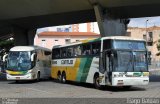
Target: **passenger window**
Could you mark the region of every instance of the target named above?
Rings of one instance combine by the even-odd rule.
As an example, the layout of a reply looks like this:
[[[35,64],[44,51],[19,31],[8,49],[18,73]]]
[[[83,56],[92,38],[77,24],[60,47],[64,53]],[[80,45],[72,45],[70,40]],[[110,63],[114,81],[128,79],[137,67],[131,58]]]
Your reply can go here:
[[[53,49],[52,58],[60,58],[60,49]]]
[[[83,49],[82,54],[83,55],[90,55],[91,53],[91,44],[85,44],[84,43],[82,51]]]
[[[45,51],[44,54],[46,55],[50,55],[52,53],[48,51]]]
[[[68,47],[67,50],[67,57],[69,57],[73,56],[74,52],[73,54],[73,47]]]
[[[66,48],[62,48],[61,51],[61,57],[67,57],[67,52]]]
[[[77,46],[75,46],[74,49],[74,56],[82,55],[81,54],[81,46],[79,45]]]
[[[92,46],[92,54],[95,55],[99,54],[100,52],[101,46],[100,42],[95,42],[97,43],[93,43]]]

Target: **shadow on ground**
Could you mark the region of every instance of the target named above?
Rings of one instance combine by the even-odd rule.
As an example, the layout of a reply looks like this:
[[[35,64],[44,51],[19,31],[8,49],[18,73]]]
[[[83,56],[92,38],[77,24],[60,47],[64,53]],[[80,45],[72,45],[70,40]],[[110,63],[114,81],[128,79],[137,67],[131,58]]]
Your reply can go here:
[[[51,78],[47,78],[45,79],[40,79],[40,81],[32,80],[27,80],[13,81],[9,81],[8,85],[9,84],[34,84],[42,82],[51,82]]]
[[[0,81],[6,81],[6,74],[5,73],[1,73],[0,76]]]
[[[123,91],[121,92],[128,91],[145,91],[146,89],[140,86],[141,87],[136,87],[132,86],[131,88],[117,87],[109,86],[102,86],[102,87],[103,88],[99,89],[96,90],[108,91],[115,92],[119,92]],[[93,84],[85,83],[80,83],[76,82],[66,81],[68,82],[64,84],[66,84],[76,86],[84,87],[85,88],[96,89]],[[55,83],[63,84],[64,83],[60,83],[60,82],[56,80],[51,80]]]

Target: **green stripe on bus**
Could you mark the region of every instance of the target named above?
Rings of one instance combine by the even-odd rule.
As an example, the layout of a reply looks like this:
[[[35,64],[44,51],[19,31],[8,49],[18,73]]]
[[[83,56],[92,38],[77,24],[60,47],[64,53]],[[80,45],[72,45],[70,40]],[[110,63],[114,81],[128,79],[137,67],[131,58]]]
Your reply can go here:
[[[101,40],[101,38],[96,38],[98,39],[89,40],[89,42],[96,42]]]
[[[76,81],[80,81],[81,79],[81,75],[82,77],[84,67],[87,60],[87,58],[81,58],[80,63],[80,64],[77,75],[76,80]]]
[[[86,81],[88,74],[91,64],[93,58],[82,58],[80,64],[80,65],[77,76],[76,80],[78,81],[85,82],[86,82]]]
[[[83,76],[81,78],[81,82],[86,82],[86,81],[88,74],[92,61],[93,58],[87,58],[87,60],[83,69]]]

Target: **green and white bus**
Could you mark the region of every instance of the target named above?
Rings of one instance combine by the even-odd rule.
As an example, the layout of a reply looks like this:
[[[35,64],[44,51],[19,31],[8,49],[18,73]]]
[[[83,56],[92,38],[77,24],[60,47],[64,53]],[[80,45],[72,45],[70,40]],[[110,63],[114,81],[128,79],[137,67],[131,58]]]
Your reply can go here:
[[[120,86],[129,87],[133,85],[147,85],[149,82],[149,74],[148,70],[147,53],[146,44],[144,40],[140,39],[135,39],[128,37],[119,36],[113,37],[106,37],[94,39],[85,40],[80,42],[62,46],[57,46],[53,47],[52,52],[52,62],[51,77],[59,80],[59,81],[64,83],[66,80],[79,82],[92,83],[94,84],[96,88],[100,88],[102,86],[100,85]]]
[[[37,46],[16,46],[12,48],[11,48],[8,54],[4,55],[3,57],[3,61],[7,60],[6,61],[7,63],[6,74],[7,80],[13,80],[17,81],[22,80],[35,80],[35,78],[38,82],[40,78],[50,77],[50,72],[51,72],[50,68],[51,64],[51,50],[49,49]]]

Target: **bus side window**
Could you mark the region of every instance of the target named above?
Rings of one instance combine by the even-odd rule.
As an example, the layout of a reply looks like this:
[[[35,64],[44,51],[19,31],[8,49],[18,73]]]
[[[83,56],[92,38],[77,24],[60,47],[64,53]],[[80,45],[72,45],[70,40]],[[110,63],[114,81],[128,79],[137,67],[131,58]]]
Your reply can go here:
[[[44,54],[47,55],[51,55],[51,52],[47,51],[44,51]]]
[[[61,51],[61,56],[62,58],[67,56],[67,52],[66,48],[62,48]]]
[[[81,52],[82,49],[80,45],[76,46],[74,48],[74,56],[77,56],[82,54],[82,50]]]
[[[81,46],[83,46],[82,56],[83,55],[90,55],[91,53],[91,44],[85,44]]]
[[[73,52],[73,47],[68,47],[67,50],[67,57],[70,57],[74,55]]]
[[[100,53],[100,49],[101,45],[100,42],[95,42],[97,43],[93,43],[92,46],[92,54],[95,55],[99,54]]]
[[[60,49],[59,48],[57,49],[53,49],[52,54],[52,58],[60,58]]]

